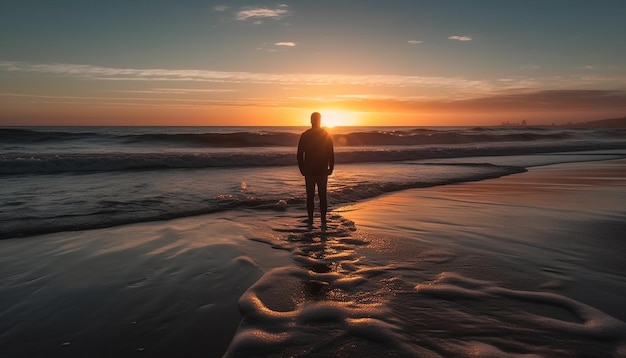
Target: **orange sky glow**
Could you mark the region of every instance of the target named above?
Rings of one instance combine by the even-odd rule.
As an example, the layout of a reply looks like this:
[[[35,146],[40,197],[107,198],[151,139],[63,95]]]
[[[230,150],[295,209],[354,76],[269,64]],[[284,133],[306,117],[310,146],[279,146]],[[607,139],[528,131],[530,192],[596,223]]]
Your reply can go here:
[[[68,125],[263,126],[308,125],[310,112],[321,111],[326,126],[431,126],[498,125],[506,121],[545,125],[620,117],[626,115],[626,49],[622,15],[626,2],[609,0],[592,6],[583,1],[545,2],[540,7],[508,2],[449,2],[410,1],[361,7],[358,2],[294,1],[289,4],[262,3],[233,5],[217,2],[180,4],[160,2],[149,10],[117,0],[97,7],[31,6],[18,0],[3,3],[0,13],[0,126],[43,125]],[[117,16],[123,7],[124,17]]]

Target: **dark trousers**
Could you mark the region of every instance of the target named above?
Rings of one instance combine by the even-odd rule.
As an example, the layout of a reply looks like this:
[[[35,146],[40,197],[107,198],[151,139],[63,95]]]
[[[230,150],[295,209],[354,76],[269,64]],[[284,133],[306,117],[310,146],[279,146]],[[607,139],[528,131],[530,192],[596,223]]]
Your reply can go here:
[[[327,189],[328,175],[319,175],[317,176],[305,176],[306,189],[307,197],[307,210],[309,221],[312,224],[314,209],[314,204],[315,188],[317,185],[317,188],[320,204],[321,219],[324,224],[326,222],[327,202]]]

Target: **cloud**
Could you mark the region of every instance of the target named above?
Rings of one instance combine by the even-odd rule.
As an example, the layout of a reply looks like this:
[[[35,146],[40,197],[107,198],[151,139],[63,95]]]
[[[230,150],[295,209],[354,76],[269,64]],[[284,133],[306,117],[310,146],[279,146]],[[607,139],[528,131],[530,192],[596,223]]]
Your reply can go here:
[[[87,65],[67,64],[36,64],[21,62],[0,62],[0,71],[41,73],[62,76],[68,76],[94,80],[147,81],[180,81],[226,83],[270,84],[281,85],[313,85],[317,86],[336,85],[411,87],[446,88],[466,88],[473,91],[483,91],[488,90],[489,85],[481,81],[450,77],[387,75],[352,75],[328,74],[284,73],[286,74],[227,71],[197,70],[147,69],[115,68]]]
[[[409,40],[408,43],[414,45],[423,43],[423,41],[417,40]]]
[[[410,103],[431,107],[433,103],[448,103],[455,108],[476,109],[482,106],[486,108],[530,108],[539,106],[547,109],[551,106],[562,108],[569,106],[576,108],[584,103],[591,107],[593,103],[604,103],[607,107],[614,106],[625,98],[623,92],[600,92],[597,88],[623,88],[626,78],[622,76],[582,76],[529,78],[503,77],[498,80],[476,80],[457,77],[374,74],[367,75],[347,74],[274,73],[177,69],[114,68],[88,65],[64,64],[41,64],[21,62],[0,61],[0,72],[30,74],[38,76],[43,80],[48,81],[49,77],[72,78],[95,81],[118,81],[158,83],[152,90],[158,92],[173,92],[172,88],[180,85],[190,89],[198,84],[214,84],[215,89],[238,90],[252,84],[257,85],[275,86],[281,88],[296,86],[300,89],[304,86],[328,86],[328,88],[341,88],[347,91],[362,91],[373,94],[379,92],[387,93],[389,88],[409,89],[414,97],[393,95],[397,102]],[[381,97],[359,98],[354,97],[350,100],[386,101],[397,103]],[[565,91],[576,87],[579,91]],[[166,86],[161,85],[168,82],[172,85]],[[423,96],[415,97],[420,92]]]
[[[474,99],[459,101],[455,103],[458,107],[469,110],[473,109],[488,108],[494,110],[509,110],[513,109],[536,110],[543,110],[564,109],[568,110],[602,108],[622,108],[626,100],[626,91],[622,90],[545,90],[523,93],[504,94]]]
[[[125,96],[120,97],[44,95],[35,95],[15,93],[0,93],[0,97],[43,99],[46,103],[69,104],[79,104],[106,107],[151,107],[160,109],[167,107],[184,109],[211,106],[259,106],[274,107],[284,105],[319,103],[341,103],[342,108],[357,110],[365,108],[375,108],[379,110],[398,112],[461,113],[468,115],[474,113],[509,113],[515,111],[546,113],[555,111],[568,112],[580,112],[602,110],[618,112],[623,109],[623,104],[626,100],[626,90],[547,90],[522,93],[506,94],[497,94],[470,99],[450,100],[389,96],[370,94],[352,94],[323,97],[290,97],[287,101],[274,99],[248,98],[233,99],[219,98],[180,98],[172,96],[142,97]],[[154,94],[163,95],[171,94],[169,89],[163,92],[135,91],[130,93],[150,95]],[[188,90],[180,89],[180,93]]]
[[[503,92],[469,99],[446,100],[438,99],[401,97],[387,98],[378,96],[334,98],[337,103],[343,99],[342,108],[358,110],[364,108],[376,108],[383,111],[395,112],[432,113],[462,113],[466,115],[481,113],[508,113],[522,111],[526,113],[548,113],[557,111],[564,113],[580,113],[604,111],[620,113],[626,100],[626,91],[620,90],[547,90],[522,93],[507,94]],[[327,103],[333,99],[324,99]]]
[[[448,39],[465,42],[466,41],[472,41],[472,38],[468,36],[461,36],[455,35],[453,36],[449,36]]]
[[[152,89],[140,90],[122,90],[116,92],[129,93],[134,93],[157,94],[178,94],[201,93],[221,93],[232,92],[235,90],[229,89],[214,89],[192,88],[150,88]]]
[[[296,43],[294,42],[278,42],[273,45],[277,46],[290,47],[295,47],[296,45]]]
[[[224,12],[229,9],[228,8],[228,7],[224,5],[217,5],[213,7],[213,10],[217,12]]]
[[[291,15],[287,5],[280,5],[275,8],[259,7],[251,8],[246,8],[237,12],[236,19],[240,21],[253,20],[267,19],[268,18],[277,20],[285,17]]]

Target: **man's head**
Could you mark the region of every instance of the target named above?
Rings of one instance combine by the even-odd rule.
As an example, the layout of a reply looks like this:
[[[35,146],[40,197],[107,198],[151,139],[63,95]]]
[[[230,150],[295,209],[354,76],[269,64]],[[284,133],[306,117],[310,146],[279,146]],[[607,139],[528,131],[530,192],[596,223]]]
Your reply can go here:
[[[321,115],[319,112],[315,112],[311,114],[311,123],[312,127],[316,128],[320,127],[321,121]]]

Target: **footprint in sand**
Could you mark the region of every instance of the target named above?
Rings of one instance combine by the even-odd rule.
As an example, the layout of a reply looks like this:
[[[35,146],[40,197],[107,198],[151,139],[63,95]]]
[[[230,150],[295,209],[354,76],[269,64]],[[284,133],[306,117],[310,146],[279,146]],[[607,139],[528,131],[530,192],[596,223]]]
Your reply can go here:
[[[368,266],[357,249],[370,243],[354,234],[356,227],[353,222],[339,215],[329,215],[326,228],[318,227],[309,228],[306,218],[295,227],[274,227],[274,232],[281,234],[270,243],[276,248],[288,250],[295,265],[275,269],[267,273],[241,297],[239,303],[244,319],[230,350],[232,356],[245,356],[246,352],[253,351],[257,352],[283,345],[298,345],[302,342],[319,342],[320,347],[325,347],[324,341],[331,344],[374,332],[377,339],[393,339],[395,326],[385,321],[388,314],[382,281],[385,277],[374,267]]]

